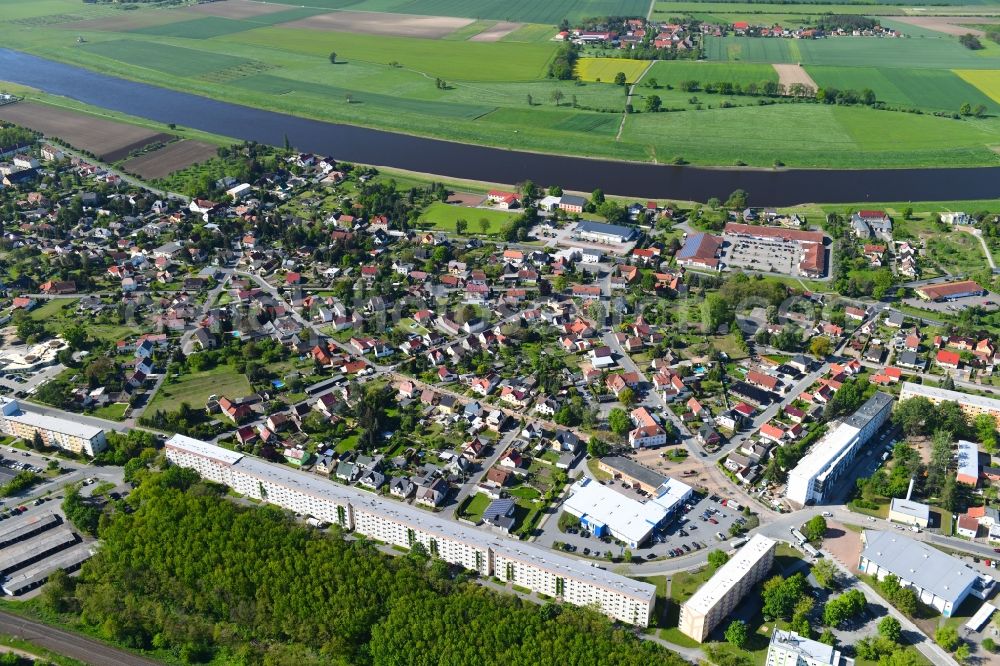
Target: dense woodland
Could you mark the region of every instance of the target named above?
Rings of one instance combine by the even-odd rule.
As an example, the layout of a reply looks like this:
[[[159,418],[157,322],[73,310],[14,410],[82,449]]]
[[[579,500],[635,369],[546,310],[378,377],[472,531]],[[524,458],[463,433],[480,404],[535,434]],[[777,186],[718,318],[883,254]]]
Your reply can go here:
[[[113,503],[100,521],[101,550],[76,579],[59,576],[43,591],[44,607],[120,645],[169,653],[181,661],[244,664],[411,664],[416,665],[517,664],[683,664],[681,658],[614,625],[594,611],[551,604],[541,606],[487,590],[463,572],[418,552],[394,558],[380,553],[373,542],[328,535],[294,524],[285,513],[272,507],[244,508],[225,498],[223,488],[202,483],[194,473],[173,467],[161,472],[139,473],[142,481],[126,502]]]

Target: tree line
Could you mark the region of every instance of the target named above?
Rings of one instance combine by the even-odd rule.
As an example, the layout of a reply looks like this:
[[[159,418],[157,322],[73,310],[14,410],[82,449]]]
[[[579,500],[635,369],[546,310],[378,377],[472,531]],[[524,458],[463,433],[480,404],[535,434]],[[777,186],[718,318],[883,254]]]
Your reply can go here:
[[[241,507],[228,500],[222,487],[201,482],[192,471],[171,467],[164,471],[140,471],[138,488],[124,501],[110,504],[98,522],[102,548],[75,579],[57,575],[43,592],[43,607],[63,621],[112,642],[189,663],[206,662],[252,664],[404,664],[521,664],[609,663],[638,666],[653,663],[681,666],[681,658],[615,625],[593,610],[548,603],[542,606],[490,591],[473,581],[474,574],[429,557],[420,547],[401,557],[385,556],[369,539],[346,539],[335,527],[329,535],[294,522],[288,513],[271,506]]]

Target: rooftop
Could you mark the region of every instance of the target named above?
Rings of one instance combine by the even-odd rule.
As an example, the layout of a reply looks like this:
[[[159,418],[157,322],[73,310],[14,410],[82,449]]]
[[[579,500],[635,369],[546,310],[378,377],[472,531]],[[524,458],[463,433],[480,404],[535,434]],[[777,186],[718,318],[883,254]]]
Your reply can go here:
[[[910,517],[927,521],[929,518],[929,505],[905,499],[893,498],[891,501],[890,512],[898,513]]]
[[[664,507],[654,502],[643,503],[628,497],[594,480],[585,478],[573,485],[571,493],[564,502],[564,508],[577,515],[607,525],[610,530],[631,542],[639,543],[646,539],[652,529],[666,517],[667,511]]]
[[[793,652],[800,656],[799,663],[837,665],[839,661],[839,655],[832,646],[803,637],[794,632],[775,629],[772,635],[771,642],[772,648],[779,648],[789,652]]]
[[[581,221],[577,223],[576,231],[619,236],[627,240],[633,238],[636,232],[632,228],[604,223],[589,221]],[[564,203],[568,199],[564,195],[563,199]]]
[[[0,403],[3,407],[4,417],[10,420],[40,429],[53,431],[70,436],[91,440],[103,433],[103,429],[92,425],[62,417],[58,417],[22,409],[18,402],[2,398]]]
[[[959,440],[957,444],[957,460],[958,464],[957,475],[978,480],[979,476],[979,462],[978,445],[974,443],[964,440]]]
[[[742,580],[747,573],[776,546],[777,541],[756,533],[738,552],[734,557],[727,562],[703,585],[696,592],[684,605],[692,610],[706,615],[724,596],[732,587]]]
[[[602,463],[610,468],[615,470],[630,478],[634,479],[649,486],[657,487],[667,481],[667,477],[632,460],[621,456],[609,456],[601,459]]]
[[[979,576],[965,563],[926,544],[894,532],[869,530],[863,530],[864,547],[861,556],[916,586],[952,603],[956,602]]]
[[[906,397],[921,396],[933,400],[958,402],[970,405],[989,411],[1000,411],[1000,400],[977,395],[907,382],[904,382],[901,394],[910,394]]]

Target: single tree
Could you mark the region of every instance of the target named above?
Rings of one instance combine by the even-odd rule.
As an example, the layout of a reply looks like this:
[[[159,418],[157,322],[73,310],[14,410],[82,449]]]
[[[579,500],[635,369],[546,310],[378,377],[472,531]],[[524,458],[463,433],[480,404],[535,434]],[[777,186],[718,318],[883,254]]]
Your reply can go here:
[[[631,423],[628,416],[625,411],[619,408],[615,408],[610,411],[608,415],[608,422],[609,426],[614,433],[620,436],[624,436],[631,428]]]
[[[528,106],[533,106],[534,104],[532,95],[530,93],[528,94],[527,95],[527,102]]]
[[[336,64],[337,58],[337,53],[335,52],[330,52],[329,57],[329,62],[332,64]]]
[[[895,643],[899,643],[901,636],[901,624],[897,619],[891,616],[885,616],[878,624],[878,631],[879,635]]]
[[[478,224],[482,234],[486,234],[489,229],[490,225],[490,221],[484,217],[479,220]]]
[[[625,86],[627,81],[626,76],[624,72],[617,72],[614,78],[614,84],[621,86]]]
[[[712,570],[717,569],[723,565],[729,560],[729,556],[725,552],[715,549],[708,553],[707,560]]]
[[[654,94],[646,97],[645,102],[646,112],[659,112],[662,106],[662,101],[659,96]]]
[[[959,642],[959,637],[957,631],[954,626],[949,625],[945,625],[938,628],[935,633],[935,641],[944,649],[949,652],[954,651]]]
[[[561,90],[557,89],[551,93],[551,98],[556,106],[560,106],[561,103],[564,98],[564,94]]]
[[[742,620],[734,620],[727,628],[724,635],[727,642],[740,649],[743,649],[749,637],[749,634],[746,623]]]
[[[460,218],[456,220],[455,226],[456,228],[456,233],[459,235],[464,235],[468,225],[468,222],[464,219]]]

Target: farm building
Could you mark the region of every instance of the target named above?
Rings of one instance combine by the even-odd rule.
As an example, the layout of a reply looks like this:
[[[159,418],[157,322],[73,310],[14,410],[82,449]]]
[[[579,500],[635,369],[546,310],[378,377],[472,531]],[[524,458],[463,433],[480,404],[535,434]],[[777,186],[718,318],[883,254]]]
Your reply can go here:
[[[918,296],[923,299],[928,301],[937,302],[954,300],[967,297],[984,295],[987,292],[977,283],[970,280],[925,285],[915,290]]]

